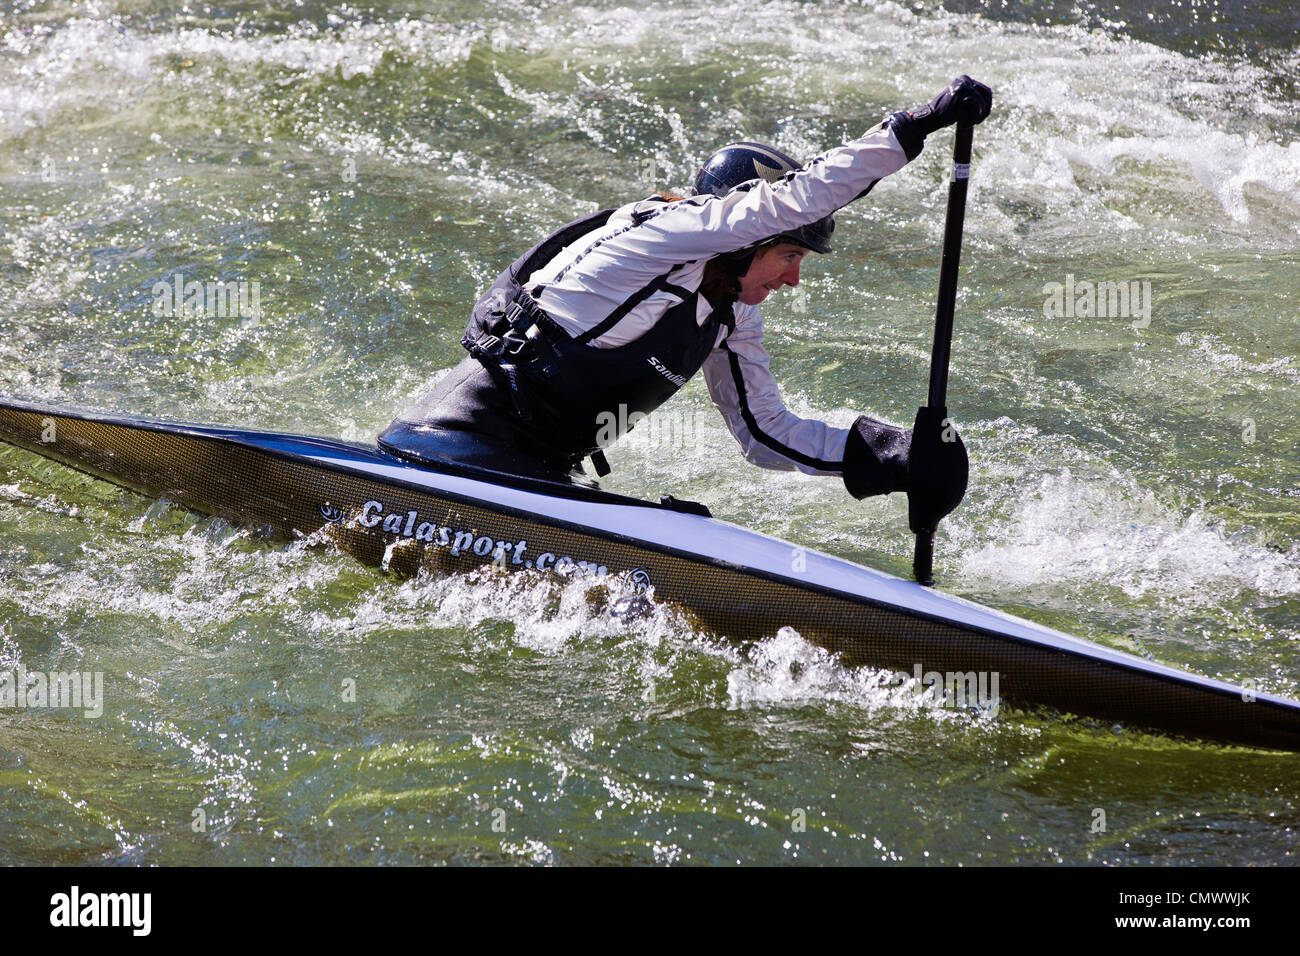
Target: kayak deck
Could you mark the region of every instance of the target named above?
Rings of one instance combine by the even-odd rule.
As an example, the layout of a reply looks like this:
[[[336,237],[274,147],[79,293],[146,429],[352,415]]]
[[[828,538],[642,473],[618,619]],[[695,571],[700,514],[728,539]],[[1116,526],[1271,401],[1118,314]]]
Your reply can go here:
[[[745,640],[760,639],[787,625],[852,665],[952,674],[995,675],[1000,696],[1009,703],[1049,708],[1227,743],[1300,751],[1300,703],[1142,660],[920,585],[704,516],[576,485],[490,476],[451,464],[444,470],[420,468],[373,448],[320,438],[151,421],[0,400],[0,439],[146,495],[290,538],[318,534],[364,562],[408,574],[424,566],[440,573],[459,573],[490,563],[507,570],[544,571],[602,579],[618,575],[685,609],[706,629]]]

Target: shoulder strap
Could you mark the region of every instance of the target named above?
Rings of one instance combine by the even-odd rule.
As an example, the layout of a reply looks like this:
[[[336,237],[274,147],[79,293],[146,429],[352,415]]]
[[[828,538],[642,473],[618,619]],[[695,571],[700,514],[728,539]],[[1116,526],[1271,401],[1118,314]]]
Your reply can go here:
[[[516,280],[523,282],[538,268],[550,261],[566,247],[583,236],[604,225],[616,210],[605,209],[591,215],[572,221],[554,232],[537,244],[512,265],[510,270]]]
[[[569,270],[603,243],[641,225],[663,212],[668,202],[660,197],[651,197],[662,203],[659,209],[639,210],[632,214],[632,221],[622,228],[603,236],[598,237],[585,249],[571,260],[551,281],[556,284],[563,279]],[[605,221],[589,227],[588,232],[607,222],[613,211],[605,215]],[[564,247],[560,246],[540,264],[547,262]],[[541,291],[540,285],[531,290],[534,297],[539,296]]]

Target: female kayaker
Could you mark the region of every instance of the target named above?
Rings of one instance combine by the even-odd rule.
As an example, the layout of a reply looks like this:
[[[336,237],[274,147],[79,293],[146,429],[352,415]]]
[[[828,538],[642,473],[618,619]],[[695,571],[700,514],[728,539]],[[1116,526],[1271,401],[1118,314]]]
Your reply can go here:
[[[963,75],[922,109],[895,113],[865,135],[801,166],[779,150],[753,143],[735,143],[716,152],[700,170],[691,199],[658,196],[582,218],[548,236],[506,270],[476,304],[462,342],[470,355],[378,437],[381,447],[412,460],[457,462],[537,478],[566,482],[589,456],[602,476],[608,472],[602,450],[640,416],[655,410],[702,368],[711,396],[748,460],[761,467],[840,477],[854,498],[899,491],[924,496],[928,506],[946,515],[965,494],[967,454],[957,436],[921,476],[908,467],[911,431],[862,416],[847,430],[797,416],[785,408],[764,347],[759,305],[771,291],[796,284],[806,252],[829,253],[833,212],[866,194],[879,181],[919,155],[927,134],[956,122],[979,123],[989,114],[991,91]]]

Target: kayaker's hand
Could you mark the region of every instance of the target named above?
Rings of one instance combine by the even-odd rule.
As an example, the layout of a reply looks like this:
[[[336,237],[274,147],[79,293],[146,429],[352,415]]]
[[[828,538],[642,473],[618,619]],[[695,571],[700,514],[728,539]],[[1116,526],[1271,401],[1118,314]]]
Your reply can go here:
[[[909,449],[908,474],[909,526],[914,533],[934,530],[940,520],[954,510],[963,499],[968,480],[968,457],[960,436],[946,417],[946,409],[919,408]]]
[[[971,126],[981,123],[990,113],[992,101],[992,92],[990,88],[966,75],[961,75],[927,105],[909,112],[922,138],[940,129],[958,123]]]
[[[851,427],[845,450],[843,465],[843,479],[848,492],[856,499],[899,491],[907,491],[909,486],[908,454],[912,435],[911,430],[882,422],[861,415]]]
[[[893,130],[909,161],[916,158],[923,149],[925,137],[941,128],[957,123],[976,125],[987,117],[991,109],[992,95],[990,88],[963,74],[927,105],[914,110],[894,113],[886,122]]]

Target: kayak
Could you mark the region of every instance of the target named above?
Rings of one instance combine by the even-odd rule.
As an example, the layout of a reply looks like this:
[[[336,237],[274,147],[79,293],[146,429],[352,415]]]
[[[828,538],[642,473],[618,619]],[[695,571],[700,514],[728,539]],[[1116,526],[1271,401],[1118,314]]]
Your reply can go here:
[[[1258,748],[1300,751],[1300,702],[1148,661],[903,579],[712,518],[702,506],[667,498],[657,504],[580,485],[514,477],[449,461],[414,464],[373,447],[323,438],[148,420],[0,399],[0,440],[126,488],[280,537],[329,541],[368,564],[399,572],[461,573],[489,564],[507,571],[615,581],[686,610],[704,629],[742,640],[759,640],[787,626],[852,666],[886,668],[923,678],[932,687],[996,688],[996,702],[1086,716],[1180,736]]]

